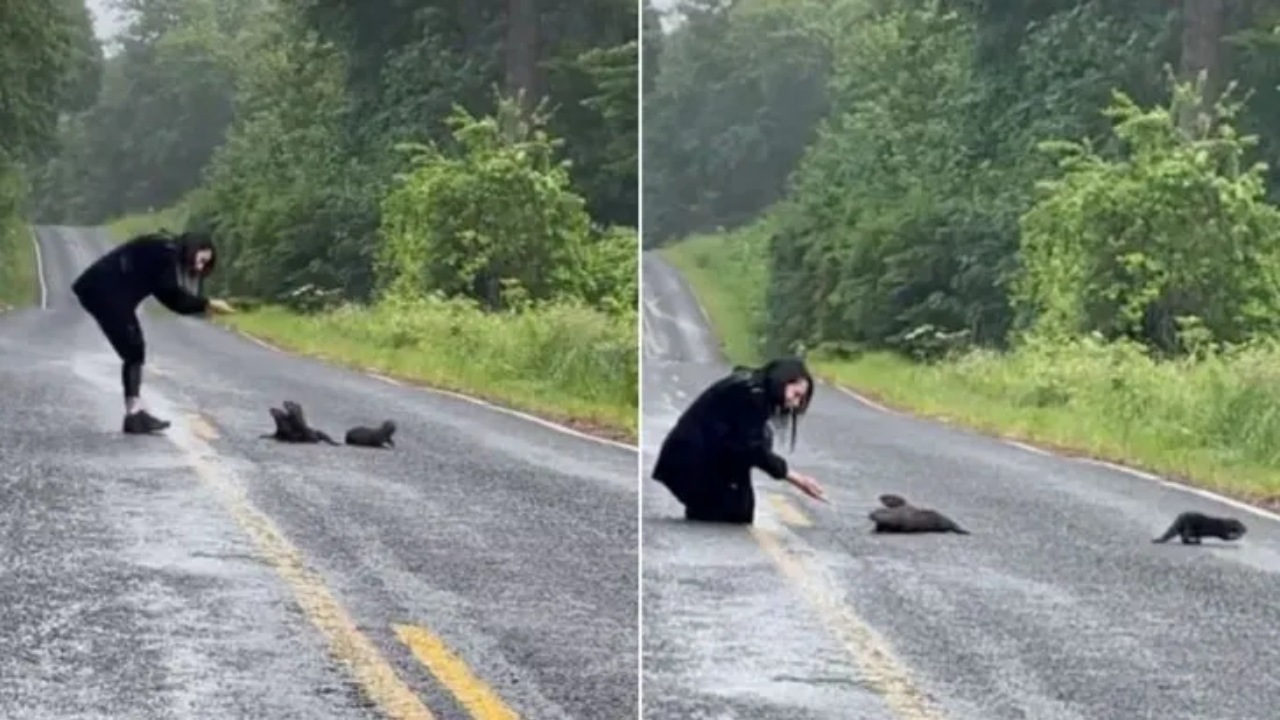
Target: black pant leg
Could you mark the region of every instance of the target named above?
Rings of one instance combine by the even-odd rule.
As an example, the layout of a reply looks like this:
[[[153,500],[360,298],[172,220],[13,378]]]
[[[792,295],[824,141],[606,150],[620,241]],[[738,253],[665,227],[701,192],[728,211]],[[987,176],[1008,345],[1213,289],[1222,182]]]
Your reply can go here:
[[[134,310],[122,308],[112,302],[89,296],[80,296],[81,305],[95,320],[106,338],[122,362],[121,381],[125,399],[139,397],[143,366],[145,362],[145,341],[140,323]]]
[[[695,521],[740,524],[751,524],[754,520],[755,496],[749,469],[735,472],[730,478],[724,479],[719,478],[709,479],[693,502],[686,503],[686,519]]]

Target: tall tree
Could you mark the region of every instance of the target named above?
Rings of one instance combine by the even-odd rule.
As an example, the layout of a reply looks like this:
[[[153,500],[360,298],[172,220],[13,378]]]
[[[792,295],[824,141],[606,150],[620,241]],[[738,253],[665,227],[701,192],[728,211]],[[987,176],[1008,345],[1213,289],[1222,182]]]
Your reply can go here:
[[[505,83],[507,94],[520,98],[527,109],[540,98],[543,85],[540,76],[540,20],[537,0],[507,0],[506,14],[505,63]]]

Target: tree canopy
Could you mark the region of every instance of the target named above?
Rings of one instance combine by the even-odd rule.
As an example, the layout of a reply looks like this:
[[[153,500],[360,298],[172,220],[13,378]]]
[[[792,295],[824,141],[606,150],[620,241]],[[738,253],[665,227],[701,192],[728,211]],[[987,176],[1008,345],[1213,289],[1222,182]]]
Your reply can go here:
[[[41,223],[91,224],[182,204],[191,224],[215,229],[226,261],[216,283],[235,294],[294,304],[300,286],[356,301],[371,299],[384,284],[377,274],[385,243],[403,223],[395,198],[433,181],[469,197],[465,217],[510,225],[488,241],[506,244],[501,274],[525,261],[525,269],[554,261],[563,284],[547,294],[622,305],[634,279],[608,285],[582,278],[596,258],[620,243],[619,229],[637,226],[637,9],[631,0],[490,0],[462,3],[416,0],[115,0],[129,22],[101,66],[101,92],[86,91],[90,71],[73,72],[49,60],[23,87],[50,88],[49,77],[64,78],[53,97],[23,97],[16,135],[58,150],[31,167],[33,215]],[[513,203],[484,193],[513,190],[486,186],[484,162],[528,150],[510,123],[498,129],[482,150],[475,137],[509,100],[517,105],[513,118],[535,118],[549,155],[515,172],[536,173],[566,197],[566,215],[488,217],[483,209]],[[541,252],[538,231],[516,232],[519,222],[567,222],[547,232],[561,244],[534,262],[521,253]],[[461,292],[465,281],[424,274],[422,291]],[[406,143],[433,149],[431,169],[399,148]],[[429,222],[459,222],[456,197]],[[415,229],[438,240],[455,231],[442,225]],[[473,177],[430,180],[434,173],[477,170]],[[30,25],[48,35],[47,22],[33,15]],[[403,173],[419,173],[418,180],[399,181]],[[60,3],[84,13],[81,1]],[[464,248],[460,233],[446,241]],[[468,284],[466,292],[493,299]]]
[[[3,6],[3,20],[0,24],[0,123],[0,231],[22,218],[27,191],[25,167],[46,161],[57,149],[60,117],[90,107],[97,97],[102,71],[101,50],[93,33],[92,20],[82,0],[8,0]]]
[[[645,0],[644,183],[646,246],[661,246],[686,235],[754,225],[763,232],[738,233],[734,240],[753,243],[769,269],[766,309],[758,330],[767,353],[805,346],[895,348],[917,352],[941,339],[1001,347],[1029,333],[1135,338],[1160,352],[1179,352],[1190,329],[1233,343],[1272,333],[1280,307],[1280,233],[1274,202],[1280,189],[1280,129],[1270,120],[1280,108],[1280,5],[1271,2],[1030,0],[753,0],[685,2],[665,23]]]

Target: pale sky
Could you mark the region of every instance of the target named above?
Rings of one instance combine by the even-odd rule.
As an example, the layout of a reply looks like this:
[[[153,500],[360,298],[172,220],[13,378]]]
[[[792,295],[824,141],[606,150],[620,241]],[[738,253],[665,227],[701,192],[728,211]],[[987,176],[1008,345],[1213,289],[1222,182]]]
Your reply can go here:
[[[651,0],[652,5],[658,12],[665,14],[661,21],[661,25],[664,31],[671,32],[673,25],[673,20],[666,14],[681,4],[681,0]]]
[[[112,0],[86,0],[86,4],[93,16],[95,33],[100,40],[106,40],[124,28],[124,22],[118,18],[111,6]],[[680,0],[652,0],[653,6],[660,11],[668,11],[680,4]]]
[[[111,0],[86,0],[86,4],[93,15],[95,33],[100,40],[105,40],[123,29],[124,24],[116,15],[115,11],[111,7]],[[653,6],[660,11],[668,11],[680,4],[680,0],[652,0]]]
[[[123,29],[124,23],[116,17],[115,11],[111,7],[111,0],[86,0],[86,4],[93,16],[95,33],[100,40],[105,40]],[[671,0],[663,0],[664,3]]]

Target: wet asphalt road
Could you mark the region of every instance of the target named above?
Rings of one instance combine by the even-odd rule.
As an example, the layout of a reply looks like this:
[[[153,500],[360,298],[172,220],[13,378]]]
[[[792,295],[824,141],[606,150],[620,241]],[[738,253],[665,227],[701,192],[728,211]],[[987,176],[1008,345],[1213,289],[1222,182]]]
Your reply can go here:
[[[662,438],[691,397],[728,369],[718,357],[696,302],[671,267],[649,253],[644,262],[643,488],[644,704],[646,718],[778,719],[1133,720],[1273,720],[1280,716],[1280,521],[1095,464],[1050,456],[954,428],[875,409],[826,385],[819,387],[791,461],[826,484],[834,506],[821,506],[757,473],[757,528],[713,527],[684,522],[679,504],[649,476]],[[875,537],[866,518],[878,494],[889,490],[952,515],[974,535]],[[1184,508],[1238,516],[1251,531],[1236,547],[1155,545],[1150,542]]]
[[[43,227],[39,233],[49,305],[0,316],[0,600],[0,716],[9,720],[212,718],[292,719],[426,718],[411,708],[387,715],[369,698],[394,696],[403,687],[439,720],[511,717],[467,709],[426,664],[449,659],[421,638],[422,662],[393,628],[412,625],[441,642],[511,710],[524,718],[622,719],[636,716],[637,585],[635,451],[586,441],[498,412],[271,350],[204,322],[160,312],[141,313],[150,350],[143,399],[175,425],[163,438],[122,436],[118,360],[67,289],[75,273],[108,245],[102,231]],[[277,444],[257,437],[272,428],[267,408],[287,398],[300,401],[313,424],[340,438],[347,427],[393,417],[399,424],[396,451]]]

